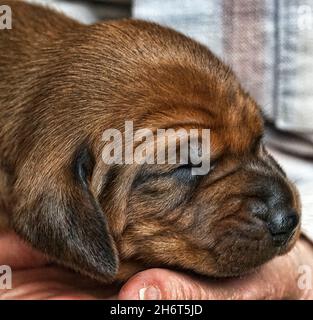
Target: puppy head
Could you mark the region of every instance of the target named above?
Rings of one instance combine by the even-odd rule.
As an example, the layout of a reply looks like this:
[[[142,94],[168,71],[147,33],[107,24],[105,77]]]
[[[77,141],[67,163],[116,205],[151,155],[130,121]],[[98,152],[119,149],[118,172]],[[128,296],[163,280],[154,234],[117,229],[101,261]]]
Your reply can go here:
[[[148,267],[162,266],[188,269],[208,276],[232,276],[246,273],[276,256],[287,252],[294,244],[299,234],[300,207],[298,193],[281,168],[267,152],[262,142],[263,124],[261,113],[254,100],[241,88],[232,72],[206,49],[177,34],[153,25],[144,24],[144,28],[139,28],[140,40],[154,45],[150,52],[141,52],[146,58],[139,61],[132,75],[136,81],[132,91],[125,89],[130,96],[129,102],[136,110],[123,117],[117,127],[122,128],[124,120],[133,120],[137,129],[148,128],[155,132],[157,128],[211,129],[211,162],[212,168],[208,174],[196,176],[191,174],[192,165],[141,165],[114,166],[109,170],[110,178],[102,186],[99,195],[100,204],[106,208],[109,203],[113,211],[108,215],[122,264],[127,262]],[[133,21],[127,30],[139,25]]]
[[[45,82],[43,87],[50,95],[36,102],[34,109],[38,116],[31,121],[32,145],[23,145],[26,159],[17,163],[14,193],[17,198],[13,209],[12,224],[16,231],[36,247],[63,264],[90,276],[107,281],[124,278],[140,268],[163,266],[186,269],[210,276],[231,276],[245,273],[279,254],[283,254],[291,248],[299,233],[299,199],[296,191],[279,166],[266,151],[262,143],[263,125],[259,110],[254,101],[241,88],[232,72],[204,47],[177,33],[153,24],[135,21],[122,21],[85,28],[86,34],[76,35],[74,50],[71,39],[62,42],[62,48],[55,47],[56,54],[49,58],[55,79]],[[211,129],[211,170],[205,175],[191,175],[192,165],[104,165],[101,155],[104,146],[101,140],[102,132],[108,128],[123,130],[124,122],[132,119],[136,129],[148,128],[154,131],[159,128]],[[122,271],[125,264],[130,272]],[[58,109],[49,105],[59,105]]]
[[[266,150],[262,141],[263,127],[261,116],[255,102],[237,87],[238,92],[233,95],[226,115],[224,110],[217,110],[205,116],[202,109],[194,107],[191,117],[189,108],[182,107],[178,97],[175,115],[166,108],[157,107],[154,114],[150,114],[149,123],[153,123],[152,128],[167,127],[170,121],[172,127],[181,128],[211,128],[211,170],[205,175],[192,175],[193,165],[143,165],[135,167],[114,167],[116,179],[113,183],[121,187],[121,181],[128,181],[122,192],[110,192],[110,185],[105,186],[99,201],[104,205],[110,202],[110,196],[117,195],[114,202],[126,201],[123,210],[115,209],[119,212],[124,212],[124,217],[118,221],[125,221],[121,230],[115,221],[116,217],[109,221],[114,230],[119,230],[117,245],[121,261],[140,263],[146,267],[170,267],[191,270],[204,275],[220,277],[240,275],[249,272],[277,255],[283,254],[290,250],[299,235],[300,206],[297,191],[282,169]],[[227,92],[214,100],[219,105],[228,105]],[[166,121],[162,123],[158,114],[161,112]],[[203,103],[204,110],[207,99]]]

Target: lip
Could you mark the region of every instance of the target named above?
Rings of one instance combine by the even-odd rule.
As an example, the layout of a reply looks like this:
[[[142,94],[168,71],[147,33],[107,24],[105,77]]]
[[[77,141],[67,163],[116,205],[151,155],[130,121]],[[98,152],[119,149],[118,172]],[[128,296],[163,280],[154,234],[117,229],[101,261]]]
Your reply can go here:
[[[297,229],[297,227],[289,236],[287,239],[285,233],[277,234],[275,236],[272,240],[273,246],[276,247],[284,247],[290,243],[291,243],[296,233]]]
[[[272,240],[273,246],[276,247],[281,247],[285,245],[289,242],[289,238],[286,239],[286,238],[285,234],[281,233],[283,234],[279,234],[275,235],[275,236]]]

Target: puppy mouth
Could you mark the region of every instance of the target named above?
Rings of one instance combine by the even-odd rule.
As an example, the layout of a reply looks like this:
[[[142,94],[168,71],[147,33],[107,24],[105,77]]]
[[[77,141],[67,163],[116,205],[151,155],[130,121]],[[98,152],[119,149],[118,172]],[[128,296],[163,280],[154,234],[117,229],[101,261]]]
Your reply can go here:
[[[276,256],[283,255],[289,252],[295,244],[300,232],[300,226],[298,225],[288,236],[284,233],[278,234],[273,237],[266,224],[260,229],[259,222],[250,232],[240,229],[236,233],[234,230],[232,236],[222,235],[218,244],[216,245],[215,250],[216,259],[218,267],[216,276],[221,277],[233,277],[251,273],[251,272]],[[257,227],[258,231],[254,232]]]
[[[275,238],[272,239],[273,245],[275,247],[279,248],[282,252],[284,248],[288,247],[288,245],[291,241],[291,240],[294,236],[296,234],[296,230],[295,230],[291,232],[291,234],[287,237],[286,238],[286,234],[283,232],[275,235]]]

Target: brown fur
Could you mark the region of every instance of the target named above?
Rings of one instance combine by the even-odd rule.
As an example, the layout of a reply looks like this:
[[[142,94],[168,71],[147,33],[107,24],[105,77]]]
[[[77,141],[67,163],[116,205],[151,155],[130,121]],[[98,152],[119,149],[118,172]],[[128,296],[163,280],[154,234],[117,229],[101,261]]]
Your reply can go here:
[[[278,166],[258,141],[263,131],[263,124],[259,109],[249,95],[242,90],[231,70],[222,63],[205,47],[174,31],[143,21],[127,20],[84,26],[56,12],[17,1],[6,1],[13,9],[13,30],[0,30],[0,203],[10,222],[10,226],[23,238],[58,262],[93,277],[106,281],[125,278],[143,268],[154,266],[181,268],[212,276],[225,276],[242,274],[289,250],[299,234],[299,228],[287,244],[278,248],[273,246],[266,227],[250,213],[247,205],[265,193],[275,192],[271,187],[277,184],[291,207],[299,213],[300,209],[297,192]],[[138,128],[190,127],[211,129],[211,147],[213,158],[218,158],[217,167],[206,176],[187,183],[167,172],[174,168],[159,165],[148,167],[135,165],[105,166],[101,160],[101,135],[106,128],[123,128],[125,120],[132,120]]]

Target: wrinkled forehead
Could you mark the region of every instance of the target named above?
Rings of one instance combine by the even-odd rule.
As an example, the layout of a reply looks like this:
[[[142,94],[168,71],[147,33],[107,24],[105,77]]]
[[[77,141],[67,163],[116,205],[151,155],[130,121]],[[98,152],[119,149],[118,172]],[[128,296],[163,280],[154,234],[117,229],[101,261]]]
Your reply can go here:
[[[242,89],[234,75],[230,72],[227,73],[222,67],[211,70],[212,71],[186,68],[180,68],[177,74],[177,65],[174,70],[168,69],[160,73],[160,69],[154,74],[154,78],[159,80],[148,93],[147,97],[148,102],[140,111],[140,121],[139,126],[143,126],[154,129],[161,128],[211,129],[212,147],[218,148],[225,148],[232,153],[241,153],[246,151],[263,133],[263,121],[260,109],[252,98]],[[162,75],[162,80],[157,76]]]
[[[182,129],[189,133],[196,130],[201,141],[203,134],[207,134],[208,129],[210,133],[210,140],[211,152],[216,154],[225,153],[238,154],[238,155],[250,152],[252,147],[259,142],[263,134],[264,126],[262,117],[259,108],[251,98],[247,97],[246,99],[239,99],[226,107],[222,108],[220,106],[216,107],[209,102],[205,105],[201,104],[174,104],[165,108],[159,107],[153,112],[150,111],[149,116],[139,123],[139,128],[144,126],[156,133],[159,129],[174,130],[178,131]]]

